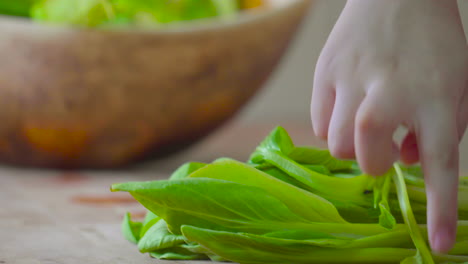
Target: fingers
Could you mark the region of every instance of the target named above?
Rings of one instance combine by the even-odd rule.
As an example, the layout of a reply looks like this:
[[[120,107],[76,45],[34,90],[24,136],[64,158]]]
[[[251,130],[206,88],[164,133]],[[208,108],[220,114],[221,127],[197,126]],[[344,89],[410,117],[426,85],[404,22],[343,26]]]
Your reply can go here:
[[[398,158],[398,149],[393,140],[393,135],[401,120],[395,119],[399,115],[393,104],[390,104],[387,96],[379,95],[379,90],[371,90],[362,103],[356,115],[355,123],[355,142],[356,156],[362,170],[366,173],[372,175],[381,175],[387,172]]]
[[[430,113],[426,111],[421,120],[418,131],[419,145],[419,151],[425,176],[427,197],[427,207],[429,236],[431,245],[434,250],[440,252],[446,252],[451,249],[455,241],[457,217],[458,165],[458,134],[456,121],[452,112],[445,109],[434,107]]]
[[[354,136],[354,121],[356,113],[364,96],[359,94],[358,90],[349,89],[347,86],[345,90],[338,87],[337,91],[335,104],[332,115],[328,132],[328,146],[332,155],[337,158],[346,159],[355,159]]]
[[[332,80],[334,79],[330,74],[331,71],[329,62],[330,58],[324,50],[322,52],[317,62],[316,68],[314,76],[314,81],[312,94],[311,107],[310,109],[313,129],[316,136],[322,140],[326,140],[328,135],[328,130],[335,102],[335,86]]]
[[[404,139],[402,143],[401,150],[401,159],[404,163],[409,164],[413,164],[419,161],[419,155],[418,146],[415,134],[411,131]],[[460,105],[458,106],[457,125],[458,140],[461,141],[463,137],[467,127],[468,121],[468,96],[466,91],[463,95]]]
[[[311,115],[312,123],[315,135],[323,140],[327,139],[329,125],[332,114],[335,101],[335,92],[333,87],[329,84],[322,81],[322,77],[316,75],[316,79],[314,82],[314,86],[312,94],[311,111]]]

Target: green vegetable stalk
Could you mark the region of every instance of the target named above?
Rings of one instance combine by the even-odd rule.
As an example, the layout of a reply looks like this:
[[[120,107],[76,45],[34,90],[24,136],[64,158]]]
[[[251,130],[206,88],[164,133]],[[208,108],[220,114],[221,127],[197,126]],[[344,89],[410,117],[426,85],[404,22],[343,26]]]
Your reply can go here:
[[[428,247],[427,228],[424,224],[426,211],[423,174],[418,166],[405,167],[398,164],[386,174],[376,178],[363,174],[355,162],[334,159],[327,150],[295,146],[284,128],[278,127],[257,147],[247,163],[225,158],[219,159],[209,164],[192,162],[183,165],[167,180],[113,184],[112,191],[127,191],[149,211],[143,223],[133,222],[127,214],[122,224],[122,231],[127,240],[136,244],[141,252],[160,259],[198,260],[205,259],[243,263],[459,263],[468,262],[468,202],[467,178],[462,178],[460,183],[460,218],[455,248],[445,256],[432,253]]]

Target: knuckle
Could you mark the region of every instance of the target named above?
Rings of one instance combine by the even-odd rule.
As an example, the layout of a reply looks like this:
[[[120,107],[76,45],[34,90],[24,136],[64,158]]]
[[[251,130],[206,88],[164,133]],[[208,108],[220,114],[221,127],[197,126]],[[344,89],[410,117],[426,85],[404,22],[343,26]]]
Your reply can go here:
[[[366,111],[362,113],[361,113],[356,116],[356,127],[358,132],[359,130],[359,133],[366,134],[371,131],[377,129],[382,126],[382,121],[378,119],[376,115],[371,111]]]
[[[329,136],[328,143],[329,150],[331,155],[336,158],[341,159],[345,159],[354,158],[354,146],[353,139],[348,139],[342,136]]]

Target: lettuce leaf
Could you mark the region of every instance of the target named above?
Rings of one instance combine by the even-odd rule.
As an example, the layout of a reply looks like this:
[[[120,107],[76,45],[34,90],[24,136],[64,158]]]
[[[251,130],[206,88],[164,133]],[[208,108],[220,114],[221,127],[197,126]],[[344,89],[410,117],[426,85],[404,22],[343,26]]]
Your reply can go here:
[[[33,20],[59,24],[87,27],[105,27],[124,24],[131,25],[148,25],[153,26],[180,21],[188,21],[213,17],[227,17],[231,16],[239,10],[235,0],[79,0],[39,0],[33,7],[31,12]]]

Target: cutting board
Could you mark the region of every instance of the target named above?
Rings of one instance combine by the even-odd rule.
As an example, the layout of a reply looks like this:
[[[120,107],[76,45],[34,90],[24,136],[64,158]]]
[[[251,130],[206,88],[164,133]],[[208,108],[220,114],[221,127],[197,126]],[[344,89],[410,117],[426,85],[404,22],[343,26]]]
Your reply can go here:
[[[119,171],[94,171],[68,172],[0,167],[0,264],[80,264],[84,263],[143,264],[169,263],[173,264],[188,263],[183,261],[160,261],[139,253],[136,247],[122,238],[120,229],[121,219],[126,212],[130,212],[137,218],[142,218],[146,210],[125,193],[109,193],[109,185],[119,182],[154,180],[167,178],[173,170],[186,161],[194,161],[209,162],[220,157],[229,157],[244,161],[256,146],[274,126],[274,124],[257,125],[233,122],[189,150],[176,156]],[[284,124],[297,144],[324,145],[312,137],[312,131],[308,125]],[[464,155],[462,164],[464,171],[468,171],[466,156],[467,144],[463,144]],[[202,264],[212,262],[196,262]]]

